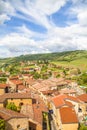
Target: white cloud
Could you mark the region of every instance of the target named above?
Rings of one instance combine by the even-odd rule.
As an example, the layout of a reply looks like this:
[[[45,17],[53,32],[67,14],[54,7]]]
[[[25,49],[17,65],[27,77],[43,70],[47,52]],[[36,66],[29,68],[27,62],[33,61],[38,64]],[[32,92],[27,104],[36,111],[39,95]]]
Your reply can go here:
[[[63,6],[65,5],[63,4],[65,4],[67,0],[37,0],[36,3],[36,8],[42,12],[47,15],[50,15],[56,12]]]
[[[16,17],[20,17],[19,18],[34,22],[35,23],[42,25],[48,29],[49,28],[51,28],[52,21],[49,20],[47,16],[49,16],[57,11],[65,4],[67,0],[23,0],[25,1],[19,0],[15,2],[15,0],[7,0],[7,2],[3,2],[3,0],[2,0],[1,4],[2,8],[2,11],[5,11],[6,15],[8,15],[12,16],[12,15]],[[20,13],[20,14],[18,13],[19,11]]]
[[[10,3],[6,1],[0,0],[0,24],[2,24],[6,21],[11,19],[10,18],[15,12],[14,8],[12,7]]]
[[[21,26],[16,27],[16,32],[13,32],[0,38],[0,46],[5,48],[5,50],[3,49],[0,53],[2,56],[13,56],[30,53],[41,53],[50,52],[61,51],[70,50],[87,49],[87,9],[86,2],[84,5],[83,0],[72,0],[73,4],[71,8],[70,9],[69,15],[76,16],[78,23],[76,24],[73,23],[65,27],[57,27],[56,25],[52,24],[52,21],[48,19],[48,16],[50,16],[57,11],[63,6],[65,5],[68,0],[24,0],[26,1],[19,0],[15,2],[15,0],[7,0],[7,2],[2,1],[2,3],[0,0],[0,4],[2,8],[0,8],[0,24],[4,23],[7,20],[11,20],[10,17],[13,16],[33,22],[41,25],[47,28],[47,32],[45,34],[43,33],[39,33],[32,31],[24,24]],[[5,55],[5,51],[8,54],[6,55]],[[16,12],[19,11],[20,13]]]
[[[17,55],[26,54],[31,53],[29,54],[38,53],[55,52],[59,51],[76,50],[87,49],[87,27],[83,26],[82,27],[77,24],[76,25],[72,25],[68,27],[62,28],[62,29],[58,27],[52,28],[48,31],[48,33],[43,35],[44,39],[43,41],[41,40],[37,41],[31,38],[35,35],[35,34],[28,29],[24,24],[20,30],[19,28],[20,32],[21,33],[12,33],[2,38],[0,38],[0,45],[5,47],[6,48],[7,48],[8,55],[14,56]],[[23,33],[23,29],[24,31],[26,33]],[[38,33],[37,36],[38,37],[39,37]],[[30,35],[29,37],[27,36]],[[4,53],[4,50],[3,51]]]
[[[78,19],[78,23],[82,26],[87,26],[87,1],[85,0],[72,0],[74,5],[73,6],[70,10],[70,14],[72,15],[76,15],[77,19]]]
[[[28,27],[27,29],[26,25],[23,24],[23,25],[16,28],[18,32],[26,37],[31,38],[35,38],[33,39],[38,38],[40,39],[41,37],[43,39],[44,38],[44,34],[42,33],[31,31]]]
[[[10,17],[5,14],[1,14],[0,17],[0,24],[3,24],[4,22],[5,21],[10,20]]]

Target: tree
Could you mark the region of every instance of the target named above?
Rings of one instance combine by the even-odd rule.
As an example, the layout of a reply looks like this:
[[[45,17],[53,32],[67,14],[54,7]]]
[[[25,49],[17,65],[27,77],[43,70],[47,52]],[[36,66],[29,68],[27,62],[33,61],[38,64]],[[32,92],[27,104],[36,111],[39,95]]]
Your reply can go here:
[[[0,119],[0,130],[5,130],[5,121],[2,119]]]
[[[35,79],[39,79],[41,76],[39,73],[35,72],[33,76]]]
[[[87,88],[85,88],[85,91],[87,95]]]
[[[81,124],[79,130],[87,130],[87,126],[86,126],[83,124]]]
[[[15,111],[17,111],[17,106],[12,102],[10,103],[8,103],[6,107],[8,109]]]
[[[87,73],[83,73],[83,74],[79,76],[78,81],[79,84],[82,85],[87,85]]]

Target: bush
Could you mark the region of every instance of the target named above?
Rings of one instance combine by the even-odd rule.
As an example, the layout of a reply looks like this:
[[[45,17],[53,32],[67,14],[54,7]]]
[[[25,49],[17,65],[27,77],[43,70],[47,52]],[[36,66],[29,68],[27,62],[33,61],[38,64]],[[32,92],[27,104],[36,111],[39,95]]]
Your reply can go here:
[[[87,126],[86,126],[83,124],[81,124],[79,128],[79,130],[87,130]]]
[[[5,121],[2,119],[0,119],[0,130],[5,130]]]
[[[8,109],[15,111],[17,111],[17,106],[12,102],[10,103],[8,103],[6,107]]]

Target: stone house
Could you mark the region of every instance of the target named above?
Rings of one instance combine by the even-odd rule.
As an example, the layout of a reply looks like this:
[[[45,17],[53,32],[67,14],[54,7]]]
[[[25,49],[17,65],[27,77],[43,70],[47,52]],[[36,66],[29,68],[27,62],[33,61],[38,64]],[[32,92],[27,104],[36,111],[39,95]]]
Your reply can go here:
[[[62,130],[78,130],[78,119],[74,109],[70,107],[64,107],[60,108],[60,114],[62,126],[61,127]]]
[[[18,107],[22,105],[29,104],[31,105],[34,99],[32,99],[30,94],[26,93],[7,93],[0,96],[0,106],[3,107],[4,105],[4,108],[7,104],[12,102],[13,103]]]
[[[20,113],[16,112],[13,111],[5,108],[0,108],[0,117],[5,120],[5,130],[29,130],[29,128],[28,117]]]
[[[17,92],[18,86],[19,85],[23,85],[23,81],[17,78],[8,78],[7,80],[7,84],[9,84],[11,89],[9,90],[12,92]]]
[[[3,93],[8,93],[9,91],[9,85],[7,84],[2,84],[1,82],[0,87],[0,95],[5,94]]]
[[[79,106],[79,112],[82,112],[83,115],[87,114],[87,94],[83,94],[81,95],[80,95],[77,97],[79,100],[80,101]]]
[[[51,115],[54,121],[56,129],[63,130],[67,130],[65,129],[69,130],[71,129],[72,130],[77,130],[78,126],[78,120],[74,106],[74,104],[68,100],[65,99],[68,99],[67,95],[62,94],[57,96],[56,96],[51,99],[50,105],[50,109],[52,112],[52,114]],[[69,114],[69,115],[67,114],[68,112]],[[71,121],[70,119],[71,116]]]

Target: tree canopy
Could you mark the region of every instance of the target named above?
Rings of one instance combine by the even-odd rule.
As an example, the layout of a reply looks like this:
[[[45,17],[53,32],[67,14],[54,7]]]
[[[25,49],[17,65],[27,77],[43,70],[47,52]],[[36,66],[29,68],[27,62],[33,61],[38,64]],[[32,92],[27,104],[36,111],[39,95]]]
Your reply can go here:
[[[6,107],[8,109],[15,111],[17,111],[17,106],[12,102],[10,103],[8,103]]]
[[[5,121],[2,119],[0,119],[0,130],[5,130]]]

